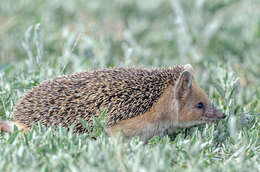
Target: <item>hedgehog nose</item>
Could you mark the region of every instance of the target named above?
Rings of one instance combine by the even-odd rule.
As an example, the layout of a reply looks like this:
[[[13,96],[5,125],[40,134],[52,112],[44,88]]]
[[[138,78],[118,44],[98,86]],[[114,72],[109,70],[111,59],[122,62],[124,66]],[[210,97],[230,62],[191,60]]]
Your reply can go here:
[[[219,110],[215,110],[217,111],[216,114],[216,115],[218,119],[222,119],[226,118],[227,115]]]
[[[218,119],[222,119],[226,118],[227,115],[221,111],[217,109],[213,106],[216,116]]]
[[[227,115],[224,113],[222,113],[221,117],[222,119],[226,118]]]

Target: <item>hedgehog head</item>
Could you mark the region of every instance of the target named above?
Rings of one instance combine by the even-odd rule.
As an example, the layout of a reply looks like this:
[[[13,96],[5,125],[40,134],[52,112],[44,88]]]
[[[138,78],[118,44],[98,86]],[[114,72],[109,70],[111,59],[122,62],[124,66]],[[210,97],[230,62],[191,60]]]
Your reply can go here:
[[[207,95],[205,93],[195,81],[194,78],[194,71],[191,65],[185,65],[185,69],[181,74],[176,84],[175,89],[175,97],[177,101],[177,108],[178,122],[181,128],[182,127],[189,127],[197,124],[214,121],[216,120],[225,118],[226,116],[224,113],[218,110],[211,104],[209,99]]]

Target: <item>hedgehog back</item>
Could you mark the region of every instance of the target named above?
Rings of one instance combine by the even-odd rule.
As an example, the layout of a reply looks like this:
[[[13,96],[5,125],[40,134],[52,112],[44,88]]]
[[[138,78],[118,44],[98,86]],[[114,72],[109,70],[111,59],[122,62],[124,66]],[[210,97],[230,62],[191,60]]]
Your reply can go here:
[[[65,127],[71,126],[73,123],[75,132],[88,132],[77,119],[79,118],[83,118],[92,126],[92,116],[98,116],[107,108],[108,126],[112,126],[123,120],[135,117],[148,111],[159,98],[162,94],[165,88],[171,84],[174,85],[180,74],[184,69],[183,65],[164,69],[147,69],[125,68],[116,68],[85,72],[59,77],[44,82],[26,93],[25,97],[19,101],[14,112],[14,118],[28,127],[31,127],[33,123],[40,122],[46,126],[56,125],[57,126],[60,124]]]

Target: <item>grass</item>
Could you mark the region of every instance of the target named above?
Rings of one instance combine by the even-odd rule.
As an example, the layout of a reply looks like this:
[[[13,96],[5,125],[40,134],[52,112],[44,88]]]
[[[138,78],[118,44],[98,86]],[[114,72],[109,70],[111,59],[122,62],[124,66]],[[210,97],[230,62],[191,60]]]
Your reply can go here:
[[[217,123],[203,125],[189,129],[176,131],[174,135],[161,138],[154,137],[145,145],[136,138],[128,141],[123,138],[109,138],[102,131],[99,125],[92,135],[77,135],[62,128],[54,129],[35,126],[30,132],[25,134],[17,131],[12,134],[0,134],[0,171],[177,171],[260,171],[260,107],[258,102],[260,97],[260,66],[259,50],[260,34],[259,13],[260,3],[256,0],[245,1],[241,0],[221,0],[217,1],[189,0],[154,0],[149,3],[139,0],[76,1],[44,0],[32,1],[26,0],[20,1],[11,0],[1,2],[0,13],[0,119],[12,119],[12,113],[17,102],[24,94],[28,90],[42,81],[60,75],[106,67],[121,66],[159,67],[191,63],[195,69],[196,80],[205,90],[214,104],[228,114],[228,118]],[[92,139],[93,134],[97,139]]]

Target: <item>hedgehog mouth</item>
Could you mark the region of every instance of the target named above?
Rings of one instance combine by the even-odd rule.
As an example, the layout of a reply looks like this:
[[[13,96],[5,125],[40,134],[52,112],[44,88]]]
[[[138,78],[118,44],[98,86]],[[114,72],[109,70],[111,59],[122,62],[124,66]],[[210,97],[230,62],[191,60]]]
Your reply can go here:
[[[208,117],[204,116],[200,119],[204,122],[211,123],[217,121],[221,119],[222,118],[214,117]]]

